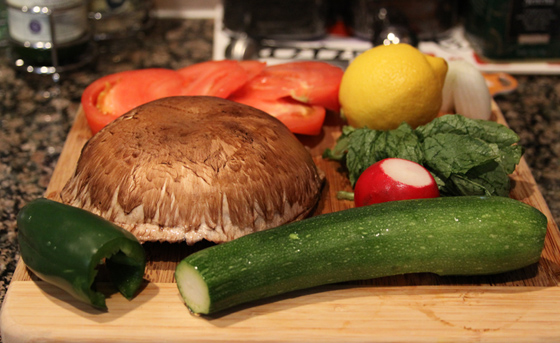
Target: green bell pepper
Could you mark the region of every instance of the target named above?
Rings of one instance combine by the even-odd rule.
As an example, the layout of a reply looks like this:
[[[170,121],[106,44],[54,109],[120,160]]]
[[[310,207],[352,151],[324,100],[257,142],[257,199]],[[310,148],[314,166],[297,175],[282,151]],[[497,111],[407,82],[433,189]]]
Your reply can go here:
[[[18,214],[17,219],[20,254],[27,267],[41,279],[65,290],[76,298],[101,309],[106,309],[105,295],[92,289],[98,271],[97,266],[105,262],[110,278],[121,294],[128,299],[132,298],[142,283],[146,264],[146,257],[144,249],[134,235],[120,227],[88,211],[43,198],[39,198],[28,203]]]

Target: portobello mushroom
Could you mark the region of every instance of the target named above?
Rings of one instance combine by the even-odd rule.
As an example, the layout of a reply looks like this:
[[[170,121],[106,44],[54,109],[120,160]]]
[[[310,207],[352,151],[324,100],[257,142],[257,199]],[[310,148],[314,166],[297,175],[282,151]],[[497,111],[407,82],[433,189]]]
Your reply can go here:
[[[82,208],[106,218],[134,234],[140,241],[185,242],[190,245],[204,239],[217,243],[226,242],[250,233],[263,230],[301,219],[309,215],[319,200],[323,178],[309,152],[300,142],[279,120],[255,108],[219,98],[201,96],[162,98],[138,107],[115,120],[91,138],[82,149],[75,173],[65,186],[60,195],[63,203]]]

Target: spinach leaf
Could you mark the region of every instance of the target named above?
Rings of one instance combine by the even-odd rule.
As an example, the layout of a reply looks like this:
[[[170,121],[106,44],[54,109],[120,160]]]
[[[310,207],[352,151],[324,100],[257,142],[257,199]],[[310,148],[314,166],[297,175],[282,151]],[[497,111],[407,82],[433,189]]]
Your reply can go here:
[[[461,115],[446,115],[437,118],[429,123],[416,129],[416,133],[422,140],[427,137],[432,136],[438,133],[448,133],[461,136],[468,136],[481,139],[489,143],[495,143],[502,147],[512,145],[519,141],[519,136],[513,131],[501,124],[492,121],[477,119],[470,119]]]
[[[443,178],[448,178],[454,173],[467,173],[470,169],[494,160],[500,156],[496,145],[488,144],[482,140],[469,136],[444,133],[426,137],[423,143],[423,149],[425,156],[425,167],[431,170]]]
[[[496,195],[507,196],[511,186],[509,176],[515,169],[523,153],[523,148],[516,144],[519,140],[518,135],[505,126],[491,121],[469,119],[461,115],[447,115],[435,119],[426,125],[413,129],[404,122],[397,129],[388,131],[373,130],[366,128],[356,129],[344,126],[342,134],[334,148],[326,150],[322,157],[338,160],[347,167],[351,185],[354,186],[358,178],[365,169],[379,160],[391,157],[407,159],[423,165],[434,177],[442,195]]]
[[[365,128],[354,130],[348,137],[348,145],[346,149],[346,162],[349,172],[349,179],[353,186],[361,173],[368,167],[378,161],[390,157],[397,157],[413,161],[419,163],[423,163],[423,154],[420,143],[412,128],[408,124],[403,124],[399,128],[389,131],[378,131]]]

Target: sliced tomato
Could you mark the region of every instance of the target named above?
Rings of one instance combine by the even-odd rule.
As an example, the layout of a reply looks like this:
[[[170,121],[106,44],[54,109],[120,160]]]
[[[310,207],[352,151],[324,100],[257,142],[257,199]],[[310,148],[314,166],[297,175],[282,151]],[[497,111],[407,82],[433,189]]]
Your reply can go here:
[[[228,99],[255,107],[264,111],[284,122],[292,132],[309,135],[316,135],[320,133],[325,116],[325,108],[337,112],[341,109],[338,99],[338,92],[343,73],[342,69],[323,62],[293,62],[269,66],[231,95]]]
[[[109,75],[97,80],[87,87],[82,96],[82,103],[90,128],[94,134],[116,118],[136,107],[151,101],[169,96],[186,95],[207,95],[225,98],[263,70],[267,64],[257,61],[246,61],[242,62],[229,60],[198,63],[177,71],[160,68],[155,68],[127,71]]]
[[[321,106],[336,112],[340,111],[340,105],[338,99],[339,88],[343,73],[342,69],[324,62],[314,61],[303,61],[301,62],[292,62],[268,66],[258,75],[252,79],[232,95],[232,97],[243,98],[255,97],[270,100],[290,97],[294,99],[307,104]]]
[[[287,126],[290,131],[297,134],[312,135],[318,135],[321,131],[323,123],[325,119],[326,112],[324,107],[318,106],[314,106],[305,104],[288,97],[273,100],[254,97],[238,97],[231,100],[254,107],[274,116]]]
[[[285,122],[295,133],[308,134],[319,134],[325,115],[325,108],[339,112],[338,91],[343,70],[323,62],[293,62],[267,67],[264,62],[223,60],[203,62],[176,71],[158,68],[135,70],[112,74],[97,80],[87,87],[82,96],[82,103],[90,128],[94,134],[116,118],[136,107],[148,102],[164,97],[182,95],[207,95],[221,97],[248,104],[261,109]]]
[[[248,81],[260,73],[266,66],[265,62],[253,61],[246,61],[242,62],[231,60],[223,60],[219,61],[211,61],[198,63],[178,70],[178,72],[185,80],[185,84],[181,95],[205,95],[226,98],[231,94],[242,86]]]
[[[151,101],[170,96],[180,95],[185,80],[176,71],[160,68],[145,69],[128,71],[112,74],[101,78],[95,81],[87,87],[82,95],[81,103],[92,133],[95,134],[109,123],[134,108]]]
[[[243,61],[239,61],[241,67],[245,69],[248,75],[248,80],[250,80],[262,72],[266,67],[266,62],[262,62],[257,60],[247,60]]]

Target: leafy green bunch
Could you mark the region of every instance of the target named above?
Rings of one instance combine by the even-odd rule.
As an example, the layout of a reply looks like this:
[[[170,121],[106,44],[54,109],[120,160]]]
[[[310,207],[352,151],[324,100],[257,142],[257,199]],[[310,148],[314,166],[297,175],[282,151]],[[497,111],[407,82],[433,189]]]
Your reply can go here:
[[[322,157],[340,161],[347,167],[350,181],[353,188],[360,174],[371,165],[383,159],[393,157],[414,161],[424,166],[434,177],[438,185],[441,195],[447,196],[458,195],[491,195],[508,196],[511,187],[509,175],[513,173],[523,154],[523,147],[517,144],[520,136],[505,126],[491,121],[470,119],[458,114],[438,117],[426,125],[413,129],[404,122],[396,130],[382,131],[365,128],[356,129],[346,125],[333,150],[327,148]]]

